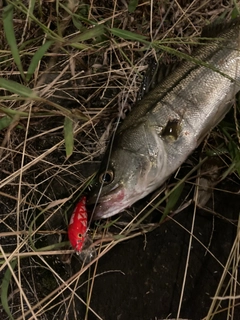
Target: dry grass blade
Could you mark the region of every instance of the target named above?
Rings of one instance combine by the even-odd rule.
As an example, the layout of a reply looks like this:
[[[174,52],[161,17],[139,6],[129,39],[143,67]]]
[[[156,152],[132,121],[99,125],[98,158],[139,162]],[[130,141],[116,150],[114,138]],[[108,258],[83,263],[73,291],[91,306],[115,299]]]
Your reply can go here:
[[[192,58],[192,52],[200,40],[202,49],[214,40],[215,35],[201,37],[202,28],[221,18],[228,20],[239,15],[239,1],[181,1],[82,1],[42,1],[8,0],[0,9],[4,15],[0,25],[0,165],[0,228],[1,254],[0,275],[1,297],[0,319],[70,320],[75,319],[177,319],[210,319],[237,319],[239,290],[239,236],[232,245],[232,236],[236,234],[239,205],[239,98],[236,99],[236,108],[204,142],[178,171],[160,190],[137,203],[115,218],[90,223],[88,235],[92,240],[79,256],[70,246],[67,234],[69,219],[79,198],[87,193],[107,146],[110,136],[135,105],[139,98],[165,77],[182,61],[187,60],[197,65],[220,72],[207,62]],[[195,190],[199,190],[202,199],[211,199],[199,208],[198,197],[193,200]]]
[[[66,152],[66,156],[67,158],[71,156],[73,151],[74,143],[73,126],[73,121],[70,119],[66,117],[65,116],[64,125],[64,136]]]
[[[240,305],[237,299],[240,299],[239,290],[240,283],[238,279],[239,279],[239,270],[240,256],[239,252],[240,244],[240,218],[239,216],[238,227],[236,237],[227,261],[221,278],[219,282],[219,285],[213,298],[213,300],[207,316],[203,320],[210,320],[214,319],[214,317],[227,310],[227,315],[226,320],[235,319],[236,314],[235,307]],[[228,307],[224,309],[221,305],[222,301],[228,301]],[[230,279],[227,277],[230,273]]]

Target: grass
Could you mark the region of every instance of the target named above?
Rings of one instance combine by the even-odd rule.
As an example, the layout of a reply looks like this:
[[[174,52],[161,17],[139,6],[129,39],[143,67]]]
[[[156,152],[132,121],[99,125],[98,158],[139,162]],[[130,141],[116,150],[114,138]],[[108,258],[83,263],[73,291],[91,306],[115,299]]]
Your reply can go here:
[[[191,158],[191,171],[185,165],[176,177],[143,204],[129,211],[125,219],[118,218],[93,224],[90,231],[94,242],[91,248],[92,261],[84,261],[86,255],[76,256],[69,245],[66,233],[69,217],[82,192],[86,189],[93,174],[97,169],[117,117],[122,117],[137,101],[138,90],[150,59],[155,57],[166,65],[180,58],[189,59],[192,48],[196,43],[205,25],[222,18],[228,20],[238,14],[238,4],[234,2],[208,1],[180,1],[146,2],[130,1],[125,4],[117,2],[109,3],[104,1],[79,3],[69,0],[67,2],[11,1],[1,9],[2,15],[0,37],[3,45],[0,50],[0,128],[1,145],[0,150],[1,171],[0,176],[0,235],[1,239],[0,266],[1,300],[0,319],[61,319],[69,315],[69,319],[76,318],[104,319],[92,304],[97,280],[117,270],[100,271],[101,258],[107,256],[119,243],[129,243],[132,239],[162,228],[164,222],[177,221],[177,213],[189,206],[192,199],[191,190],[195,190],[194,199],[198,201],[202,183],[207,176],[213,177],[212,168],[217,166],[215,179],[211,182],[208,192],[217,189],[219,180],[232,181],[239,186],[240,167],[239,132],[239,104],[237,99],[234,110],[204,142],[202,152],[209,155],[213,162],[204,167],[198,151]],[[192,223],[190,231],[182,224],[190,238],[177,313],[173,317],[180,318],[189,275],[188,266],[191,260],[191,244],[195,239],[222,268],[223,273],[205,319],[217,319],[219,313],[227,312],[225,319],[235,319],[239,302],[239,279],[237,266],[239,262],[239,224],[228,217],[221,216],[225,221],[236,225],[236,237],[225,265],[220,257],[211,252],[211,240],[208,246],[195,233],[196,205],[194,205]],[[213,208],[208,209],[209,215],[220,216]],[[151,220],[157,212],[163,219]],[[225,310],[221,303],[224,298],[228,302]],[[235,191],[221,189],[223,193]],[[239,196],[236,191],[236,202]]]

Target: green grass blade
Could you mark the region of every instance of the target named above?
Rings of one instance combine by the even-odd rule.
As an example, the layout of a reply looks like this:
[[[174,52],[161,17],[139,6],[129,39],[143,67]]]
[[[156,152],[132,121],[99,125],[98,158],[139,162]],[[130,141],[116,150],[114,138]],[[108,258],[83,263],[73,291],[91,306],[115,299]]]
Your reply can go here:
[[[1,287],[1,303],[3,308],[7,314],[9,318],[9,319],[14,320],[14,319],[10,311],[10,309],[8,303],[8,290],[12,275],[11,270],[8,268],[5,273],[3,279]],[[13,271],[17,263],[17,260],[13,260],[15,261],[10,262]]]
[[[98,22],[92,21],[86,18],[82,15],[78,13],[78,14],[73,13],[70,9],[59,1],[59,7],[63,8],[70,16],[74,17],[79,20],[86,23],[86,24],[91,25],[97,25],[97,23]],[[88,16],[88,12],[85,12],[86,16]],[[86,3],[85,6],[87,6]]]
[[[104,34],[105,29],[104,25],[98,25],[96,26],[89,28],[91,29],[86,30],[78,35],[73,37],[70,41],[74,42],[85,41],[91,39],[96,38]]]
[[[46,52],[54,42],[52,41],[47,41],[37,50],[32,59],[27,71],[26,79],[27,83],[31,78],[39,63]]]
[[[69,244],[69,241],[63,241],[65,242],[55,243],[51,245],[45,246],[37,249],[38,252],[45,251],[49,251],[53,250],[64,249],[64,247],[69,246],[70,242]]]
[[[30,0],[29,3],[29,12],[32,16],[33,14],[33,13],[35,6],[36,0]]]
[[[142,42],[146,44],[150,44],[147,40],[146,42],[147,37],[130,31],[124,30],[117,28],[111,28],[110,31],[112,34],[120,38],[122,38],[128,40],[137,41]]]
[[[240,177],[240,151],[239,144],[234,141],[231,134],[232,130],[234,132],[237,130],[233,127],[232,129],[229,125],[228,127],[226,121],[226,126],[222,126],[220,125],[219,127],[223,133],[227,140],[227,142],[226,146],[230,155],[231,159],[231,163],[223,175],[224,178],[228,175],[235,171],[237,172]]]
[[[25,75],[24,74],[22,65],[16,40],[14,31],[13,20],[13,6],[10,4],[3,9],[3,25],[5,33],[5,34],[8,44],[10,47],[13,58],[23,79],[25,79]]]
[[[81,21],[77,18],[74,16],[72,16],[72,21],[74,25],[77,29],[81,31],[83,29],[83,25]]]
[[[75,48],[80,50],[91,49],[91,47],[81,43],[74,42],[69,44],[71,45],[71,46]]]
[[[240,12],[239,5],[236,0],[233,0],[234,6],[234,7],[231,14],[231,18],[234,19],[238,17]]]
[[[12,118],[13,117],[17,115],[20,117],[28,117],[29,113],[28,115],[28,112],[24,112],[16,110],[12,110],[12,109],[0,106],[0,112],[1,112]]]
[[[128,9],[129,13],[133,13],[136,9],[136,8],[138,5],[138,0],[129,0],[129,2]]]
[[[169,195],[168,201],[166,205],[165,209],[163,213],[162,219],[164,220],[167,215],[173,210],[176,205],[177,201],[178,201],[184,187],[185,183],[181,183],[176,189],[171,192],[170,197]]]
[[[230,140],[228,144],[229,152],[231,156],[232,160],[232,164],[234,164],[234,168],[237,172],[240,177],[240,150],[238,145],[232,140]]]
[[[72,155],[74,144],[73,127],[73,120],[67,117],[65,117],[64,126],[64,138],[65,142],[66,156],[68,158]]]
[[[2,130],[8,127],[12,122],[12,118],[8,117],[9,116],[5,116],[1,118],[0,121],[0,130]]]
[[[13,93],[20,95],[20,96],[35,99],[39,98],[38,97],[36,93],[34,91],[27,87],[14,81],[1,78],[0,79],[0,88],[3,88]]]

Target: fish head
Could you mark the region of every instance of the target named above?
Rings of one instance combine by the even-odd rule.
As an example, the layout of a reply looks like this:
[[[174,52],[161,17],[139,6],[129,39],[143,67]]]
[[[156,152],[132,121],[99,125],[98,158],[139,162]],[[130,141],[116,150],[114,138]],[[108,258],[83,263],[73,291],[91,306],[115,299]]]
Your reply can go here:
[[[156,177],[165,162],[165,154],[163,147],[159,146],[159,137],[156,142],[155,137],[151,137],[151,131],[148,135],[148,141],[145,140],[142,130],[139,130],[139,138],[137,142],[136,138],[136,132],[129,132],[126,140],[126,134],[118,136],[114,142],[112,150],[107,152],[103,160],[98,173],[92,185],[92,189],[88,198],[88,202],[91,206],[95,204],[92,216],[93,219],[100,219],[110,217],[120,212],[148,194],[156,188]]]

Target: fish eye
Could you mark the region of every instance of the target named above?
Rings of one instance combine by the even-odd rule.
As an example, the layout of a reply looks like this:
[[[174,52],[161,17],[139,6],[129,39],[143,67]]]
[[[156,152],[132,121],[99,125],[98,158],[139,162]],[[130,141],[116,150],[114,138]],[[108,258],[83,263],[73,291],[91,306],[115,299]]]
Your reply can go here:
[[[78,237],[81,241],[82,237],[83,237],[81,233],[80,234],[79,232]]]
[[[109,171],[104,172],[101,174],[100,174],[99,178],[99,182],[103,184],[108,184],[112,182],[114,177],[113,171],[111,170],[107,170]]]

